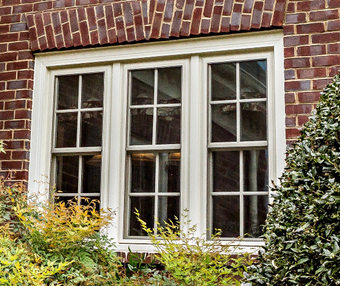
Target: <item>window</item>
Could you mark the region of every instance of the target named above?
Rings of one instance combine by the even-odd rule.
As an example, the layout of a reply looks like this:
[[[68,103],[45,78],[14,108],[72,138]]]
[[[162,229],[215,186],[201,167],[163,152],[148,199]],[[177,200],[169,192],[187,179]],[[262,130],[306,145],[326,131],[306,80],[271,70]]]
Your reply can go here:
[[[282,34],[278,31],[244,36],[226,36],[209,38],[93,49],[65,52],[38,54],[36,58],[35,89],[33,112],[30,181],[31,192],[39,188],[35,182],[41,180],[41,175],[47,175],[50,181],[63,191],[56,194],[55,200],[65,200],[75,197],[81,205],[83,196],[101,200],[101,207],[110,207],[117,211],[115,225],[108,230],[109,235],[115,237],[118,250],[126,251],[129,246],[133,251],[150,251],[150,244],[134,215],[135,208],[139,210],[141,217],[149,227],[155,227],[155,216],[160,222],[179,217],[184,209],[189,209],[189,219],[198,226],[197,234],[207,233],[209,239],[213,228],[222,228],[222,239],[229,240],[245,235],[242,245],[249,246],[261,244],[259,237],[268,209],[270,181],[275,181],[283,169],[285,144],[284,137]]]

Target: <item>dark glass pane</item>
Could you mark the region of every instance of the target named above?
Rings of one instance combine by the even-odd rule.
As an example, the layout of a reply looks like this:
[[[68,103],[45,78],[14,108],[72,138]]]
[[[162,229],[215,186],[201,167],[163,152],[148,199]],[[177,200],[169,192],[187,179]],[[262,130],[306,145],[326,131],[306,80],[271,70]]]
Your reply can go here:
[[[104,80],[104,74],[102,73],[97,73],[93,74],[86,74],[82,76],[82,108],[87,108],[102,107],[103,105]]]
[[[169,103],[181,103],[181,67],[172,67],[170,68],[164,68],[158,69],[158,103],[164,104]]]
[[[243,152],[244,160],[244,191],[268,191],[268,154],[267,150],[251,150]]]
[[[241,77],[240,82],[241,99],[258,98],[266,98],[266,89],[267,91],[266,82],[267,75],[266,68],[266,60],[260,60],[258,61],[248,61],[240,63],[240,72],[241,70],[240,77]]]
[[[179,144],[181,135],[180,129],[181,125],[181,111],[180,107],[171,107],[167,108],[157,108],[157,144]]]
[[[267,127],[266,106],[266,102],[249,102],[241,104],[241,141],[248,141],[267,140]]]
[[[136,208],[138,210],[140,214],[140,218],[145,222],[148,228],[153,228],[154,226],[154,218],[155,214],[154,207],[154,197],[130,197],[130,221],[129,228],[128,232],[130,236],[147,236],[147,235],[142,229],[140,223],[137,219],[135,213]]]
[[[58,87],[57,108],[58,110],[67,109],[76,109],[78,106],[78,96],[79,76],[77,75],[68,75],[66,76],[58,76]]]
[[[179,220],[180,199],[180,197],[178,196],[172,196],[170,197],[159,197],[158,214],[158,219],[159,223],[163,226],[165,225],[164,222],[169,222],[170,219],[172,222],[176,222],[175,218],[176,216]]]
[[[54,203],[60,203],[62,202],[66,205],[64,206],[69,206],[71,204],[78,204],[78,197],[72,196],[62,196],[56,195],[54,198]]]
[[[245,210],[244,219],[244,227],[245,237],[259,237],[262,233],[262,227],[265,223],[266,218],[268,210],[268,196],[244,196],[244,212]]]
[[[143,70],[137,70],[131,71],[130,75],[131,79],[131,105],[138,105],[153,104],[154,102],[154,69],[147,69]]]
[[[97,155],[83,156],[83,185],[82,192],[85,193],[100,193],[101,181],[101,155],[99,154],[95,154]]]
[[[144,108],[140,109],[131,109],[131,123],[130,127],[131,131],[130,138],[130,145],[145,145],[152,144],[153,116],[153,109],[151,108]]]
[[[218,229],[222,229],[222,237],[238,237],[240,234],[239,228],[240,220],[239,196],[213,196],[213,230]]]
[[[77,113],[59,113],[61,114],[57,114],[57,127],[56,146],[57,148],[68,147],[76,147],[77,133]]]
[[[211,106],[211,116],[212,120],[211,125],[211,137],[212,135],[211,142],[232,142],[236,141],[236,133],[237,135],[236,126],[236,104],[215,104]]]
[[[102,144],[102,111],[97,111],[93,112],[83,112],[81,113],[82,119],[81,140],[81,146],[84,147],[101,146]]]
[[[181,164],[180,159],[180,153],[160,153],[159,156],[159,192],[180,192],[180,168]]]
[[[100,212],[100,197],[98,196],[94,196],[96,197],[82,197],[81,200],[80,204],[85,206],[89,205],[93,207],[94,207],[97,212]]]
[[[213,166],[213,171],[212,169],[213,177],[213,192],[239,192],[239,151],[218,151],[212,152]]]
[[[132,153],[131,156],[131,175],[130,180],[131,188],[131,192],[155,192],[155,168],[156,156],[152,153]]]
[[[211,64],[211,100],[229,100],[236,99],[236,63],[221,63],[217,64]]]
[[[57,189],[58,191],[62,191],[64,193],[77,193],[78,191],[78,185],[79,177],[78,179],[79,161],[79,157],[77,156],[58,156],[57,158],[56,156],[57,166],[57,171],[56,175],[57,179]]]

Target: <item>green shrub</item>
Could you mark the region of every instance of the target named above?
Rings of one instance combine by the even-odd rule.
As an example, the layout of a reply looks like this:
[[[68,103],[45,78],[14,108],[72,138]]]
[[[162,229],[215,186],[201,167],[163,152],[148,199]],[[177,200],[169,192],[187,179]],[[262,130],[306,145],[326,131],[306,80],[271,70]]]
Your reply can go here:
[[[222,242],[219,237],[220,233],[219,231],[213,236],[211,240],[206,240],[203,234],[200,238],[196,236],[196,225],[190,227],[190,221],[187,220],[187,215],[183,213],[183,219],[181,223],[177,219],[174,221],[164,222],[164,227],[158,222],[157,235],[155,235],[153,230],[146,227],[146,223],[141,220],[137,211],[138,218],[142,225],[142,228],[146,231],[152,242],[158,254],[157,259],[166,269],[165,275],[151,277],[154,279],[158,278],[158,283],[164,283],[154,285],[200,285],[204,286],[215,285],[241,285],[240,281],[243,276],[243,273],[252,262],[248,254],[238,255],[239,256],[232,255],[237,251],[237,247]]]
[[[281,185],[274,187],[275,196],[271,211],[268,216],[264,231],[265,244],[256,264],[252,267],[248,280],[251,285],[340,285],[340,164],[340,79],[337,75],[321,94],[320,101],[311,116],[309,122],[305,124],[297,141],[292,149],[288,151],[287,166],[281,178]]]

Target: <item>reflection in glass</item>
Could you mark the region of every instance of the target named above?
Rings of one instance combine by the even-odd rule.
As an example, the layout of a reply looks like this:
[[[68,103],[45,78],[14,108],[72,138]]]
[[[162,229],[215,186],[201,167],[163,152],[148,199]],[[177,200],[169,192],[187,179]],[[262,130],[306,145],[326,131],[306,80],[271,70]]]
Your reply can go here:
[[[244,223],[244,229],[245,237],[259,237],[262,233],[262,227],[265,223],[266,217],[268,210],[268,196],[244,196],[244,208],[245,212]]]
[[[57,194],[54,197],[54,203],[60,203],[62,202],[66,205],[64,206],[68,206],[75,203],[78,204],[78,197],[76,196],[61,196]]]
[[[71,112],[67,113],[61,113],[57,114],[57,126],[56,143],[56,147],[60,148],[65,147],[76,147],[77,135],[77,113]]]
[[[259,191],[268,191],[268,154],[267,150],[249,150],[243,152],[244,164],[244,191],[250,191],[254,192]]]
[[[238,237],[240,234],[239,225],[240,221],[239,196],[213,196],[213,230],[217,229],[221,229],[222,233],[221,237]]]
[[[97,73],[93,74],[86,74],[82,76],[82,108],[87,108],[102,107],[103,105],[104,80],[104,74],[102,73]]]
[[[134,70],[130,72],[131,86],[131,105],[138,105],[153,104],[154,102],[154,69],[145,69],[143,70]]]
[[[179,196],[167,196],[165,197],[159,197],[158,215],[158,219],[159,223],[163,226],[165,225],[164,222],[166,222],[170,220],[175,223],[175,217],[179,218],[179,208],[180,210],[179,201]]]
[[[154,227],[154,217],[155,213],[154,206],[154,197],[130,197],[130,223],[128,233],[129,231],[128,235],[133,236],[146,236],[146,234],[144,230],[142,230],[140,223],[137,219],[135,213],[136,208],[139,211],[140,215],[140,219],[142,219],[145,223],[146,221],[146,225],[149,229]]]
[[[211,64],[211,100],[229,100],[236,99],[236,63],[221,63],[217,64]]]
[[[181,67],[171,67],[169,68],[162,68],[158,69],[158,103],[162,104],[171,103],[181,103]]]
[[[159,192],[180,192],[180,153],[160,153],[159,156]]]
[[[79,156],[57,156],[56,159],[57,164],[56,181],[57,182],[56,186],[58,191],[62,191],[64,193],[76,193],[78,192],[79,160]]]
[[[82,197],[80,203],[80,204],[85,206],[87,205],[94,206],[95,209],[99,214],[100,210],[100,197],[98,196],[94,196],[96,197]]]
[[[151,108],[141,108],[139,109],[131,109],[131,115],[130,128],[131,132],[130,137],[130,144],[133,145],[145,145],[152,144],[153,116],[153,109]]]
[[[249,102],[245,103],[241,103],[241,141],[250,141],[267,140],[267,123],[266,102]]]
[[[258,61],[248,61],[240,63],[240,72],[241,70],[240,77],[241,77],[240,81],[241,99],[260,98],[266,98],[266,80],[267,76],[266,67],[266,60],[260,60]]]
[[[83,156],[83,179],[82,192],[85,193],[100,193],[101,181],[101,157],[100,153],[95,155]]]
[[[212,151],[213,167],[212,173],[213,175],[213,192],[240,192],[239,185],[239,151]]]
[[[82,118],[81,139],[81,146],[84,147],[101,146],[102,138],[102,111],[97,111],[93,112],[82,112],[81,114]]]
[[[151,153],[132,153],[131,156],[131,176],[130,180],[131,184],[131,189],[129,190],[133,193],[140,192],[155,192],[155,166],[156,158],[155,154]]]
[[[157,144],[179,144],[180,142],[181,111],[180,107],[170,107],[164,108],[157,108]]]
[[[58,110],[69,109],[76,109],[78,106],[78,96],[79,76],[77,75],[68,75],[66,76],[58,76],[58,78],[57,103],[58,101],[57,108]]]
[[[215,104],[211,106],[211,116],[212,120],[211,133],[212,138],[211,139],[212,142],[232,142],[236,141],[236,133],[237,135],[236,126],[236,104]]]

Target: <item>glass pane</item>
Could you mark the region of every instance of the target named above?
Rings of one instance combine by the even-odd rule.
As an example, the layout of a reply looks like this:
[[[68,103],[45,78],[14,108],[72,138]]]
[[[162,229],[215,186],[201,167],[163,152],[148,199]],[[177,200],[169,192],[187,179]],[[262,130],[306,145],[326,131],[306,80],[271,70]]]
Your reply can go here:
[[[266,102],[249,102],[241,104],[241,141],[248,141],[267,140],[267,129],[266,106]]]
[[[211,64],[211,100],[229,100],[236,99],[236,63],[222,63],[218,64]]]
[[[94,196],[96,197],[82,197],[81,200],[80,204],[83,205],[90,205],[94,207],[97,212],[100,212],[100,197],[98,196]]]
[[[261,60],[257,61],[249,61],[240,63],[240,85],[241,97],[242,99],[257,98],[266,98],[266,80],[267,76],[266,67],[266,60]]]
[[[140,223],[137,219],[135,213],[136,208],[138,210],[140,214],[140,218],[145,222],[148,228],[153,228],[154,226],[154,218],[155,214],[154,205],[154,197],[130,197],[130,221],[129,228],[128,232],[130,236],[146,236],[146,234],[142,229]]]
[[[95,154],[97,155],[83,156],[83,181],[82,192],[85,193],[100,193],[101,181],[101,155],[99,154]]]
[[[102,107],[103,105],[104,80],[104,74],[102,73],[97,73],[93,74],[86,74],[82,76],[82,108],[87,108]]]
[[[65,203],[65,206],[67,206],[71,204],[76,203],[78,204],[78,197],[76,196],[62,196],[56,195],[54,198],[54,203],[58,203],[63,202]]]
[[[179,218],[179,208],[180,210],[179,201],[179,196],[172,196],[170,197],[159,197],[158,216],[158,220],[162,226],[166,226],[164,222],[166,222],[170,220],[175,223],[175,217]]]
[[[77,156],[57,156],[56,158],[57,164],[56,185],[58,191],[62,191],[64,193],[77,193],[78,191],[78,179],[79,161],[79,157]]]
[[[102,111],[97,111],[93,112],[83,112],[81,113],[82,119],[81,140],[81,146],[84,147],[101,146],[102,144]]]
[[[169,103],[181,103],[181,67],[172,67],[170,68],[164,68],[158,69],[158,103],[164,104]]]
[[[219,151],[215,152],[212,152],[213,166],[213,192],[239,192],[239,151]]]
[[[145,145],[152,144],[153,116],[153,109],[151,108],[144,108],[140,109],[131,109],[131,118],[130,127],[131,131],[130,138],[130,145]]]
[[[268,191],[268,154],[267,150],[251,150],[243,152],[244,160],[244,191]]]
[[[138,105],[153,104],[154,102],[154,69],[147,69],[143,70],[137,70],[131,71],[130,75],[131,81],[131,105]]]
[[[167,108],[157,108],[157,144],[180,144],[180,137],[181,115],[181,111],[180,107],[171,107]]]
[[[211,106],[211,116],[212,120],[211,124],[211,137],[212,135],[211,142],[232,142],[236,141],[236,137],[237,133],[236,128],[236,104],[215,104]]]
[[[159,192],[180,192],[180,169],[181,163],[180,161],[181,157],[181,153],[160,153],[159,156]]]
[[[68,75],[66,76],[58,76],[58,92],[57,103],[58,101],[57,108],[58,110],[67,109],[76,109],[78,106],[78,96],[79,76],[77,75]]]
[[[265,223],[266,218],[268,210],[268,196],[244,196],[244,209],[245,213],[244,218],[244,227],[245,237],[259,237],[262,233],[262,227]]]
[[[239,226],[240,221],[239,196],[213,196],[213,230],[218,229],[222,229],[222,237],[237,237],[240,235]]]
[[[57,127],[56,146],[57,148],[68,147],[76,147],[77,135],[77,113],[60,113],[62,114],[57,114]]]
[[[155,192],[155,166],[156,158],[155,154],[151,153],[132,153],[131,156],[131,174],[130,181],[131,187],[130,191],[135,193],[136,192]]]

